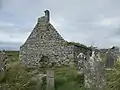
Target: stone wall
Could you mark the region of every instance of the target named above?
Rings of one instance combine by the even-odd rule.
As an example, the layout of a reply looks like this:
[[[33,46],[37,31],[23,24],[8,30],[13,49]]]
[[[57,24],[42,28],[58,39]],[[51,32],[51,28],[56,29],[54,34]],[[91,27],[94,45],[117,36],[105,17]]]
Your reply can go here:
[[[51,63],[58,66],[65,65],[70,65],[74,63],[72,62],[77,62],[77,57],[81,51],[82,52],[85,54],[88,50],[87,48],[74,45],[69,45],[67,41],[64,40],[61,36],[56,30],[50,22],[50,14],[48,10],[45,11],[45,16],[39,17],[37,23],[33,30],[24,44],[20,47],[20,51],[19,58],[21,62],[22,65],[29,66],[40,66],[44,63],[48,63],[51,64]],[[42,60],[45,59],[47,60]]]
[[[49,23],[44,22],[46,21],[46,19],[44,15],[43,17],[39,18],[37,24],[30,35],[26,41],[20,48],[20,53],[19,57],[22,64],[30,66],[37,66],[39,65],[40,67],[41,58],[45,56],[48,57],[48,62],[54,62],[56,66],[57,65],[69,65],[69,64],[74,58],[74,46],[68,46],[66,45],[67,41],[65,41],[52,25]]]

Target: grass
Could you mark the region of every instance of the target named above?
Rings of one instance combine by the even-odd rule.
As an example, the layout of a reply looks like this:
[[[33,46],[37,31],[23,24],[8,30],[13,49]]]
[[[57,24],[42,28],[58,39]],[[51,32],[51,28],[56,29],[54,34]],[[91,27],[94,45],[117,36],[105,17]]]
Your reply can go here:
[[[19,52],[17,51],[7,51],[6,54],[7,54],[9,59],[7,61],[7,69],[4,73],[0,74],[0,90],[36,90],[36,85],[37,85],[39,81],[37,80],[32,80],[31,82],[31,78],[35,77],[38,73],[44,73],[44,70],[38,70],[37,69],[37,73],[32,73],[36,71],[36,70],[32,69],[28,69],[20,66],[19,61]],[[55,69],[55,90],[84,90],[83,81],[83,75],[78,75],[76,70],[74,68],[66,67],[61,67],[63,68],[58,67],[56,68]],[[45,89],[40,89],[43,90]]]
[[[107,71],[107,75],[108,73],[107,78],[107,84],[108,88],[111,88],[108,90],[120,90],[120,82],[119,84],[120,80],[120,61],[117,61],[114,66],[112,70]]]
[[[83,83],[84,79],[83,81],[83,75],[78,75],[76,70],[73,69],[72,71],[71,69],[64,67],[66,68],[57,68],[55,71],[55,80],[56,90],[83,90],[82,87],[83,89],[83,85],[84,81]]]
[[[30,79],[36,76],[36,75],[40,73],[44,73],[45,71],[44,69],[40,70],[37,70],[25,68],[20,66],[19,61],[19,52],[17,51],[8,51],[6,52],[9,57],[9,59],[7,61],[7,69],[4,73],[0,73],[0,90],[46,90],[44,89],[36,89],[37,84],[38,86],[39,81],[37,80],[32,80]],[[56,68],[55,69],[55,90],[85,90],[83,83],[84,81],[83,75],[81,75],[77,74],[77,70],[75,68],[71,67],[61,67],[63,68],[58,67]],[[114,68],[110,71],[107,71],[107,85],[105,90],[120,90],[120,60],[115,64]],[[46,86],[44,85],[43,85],[41,86]],[[38,87],[40,87],[39,85]],[[36,72],[38,73],[35,73]]]

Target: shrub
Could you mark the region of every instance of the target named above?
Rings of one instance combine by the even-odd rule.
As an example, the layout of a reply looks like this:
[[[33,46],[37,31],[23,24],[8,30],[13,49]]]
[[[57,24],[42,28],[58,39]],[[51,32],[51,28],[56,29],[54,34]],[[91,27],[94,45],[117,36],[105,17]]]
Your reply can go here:
[[[120,61],[117,61],[114,66],[112,70],[107,71],[107,85],[109,89],[114,90],[120,90]]]

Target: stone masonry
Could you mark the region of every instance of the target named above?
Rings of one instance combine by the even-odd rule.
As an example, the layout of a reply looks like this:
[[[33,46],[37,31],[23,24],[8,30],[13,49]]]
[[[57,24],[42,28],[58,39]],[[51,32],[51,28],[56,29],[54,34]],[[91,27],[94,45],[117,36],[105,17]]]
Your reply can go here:
[[[6,61],[5,61],[7,58],[7,56],[5,52],[1,51],[0,52],[0,72],[5,70],[6,66]]]
[[[92,55],[90,56],[88,51],[88,56],[87,54],[86,59],[82,60],[84,61],[84,70],[83,68],[84,74],[85,86],[85,90],[105,90],[105,83],[106,85],[105,78],[105,66],[103,61],[101,60],[99,52],[93,51],[92,50]]]
[[[106,66],[105,64],[106,68],[112,68],[119,57],[120,55],[119,48],[115,47],[110,48],[105,54],[106,54]]]
[[[41,62],[48,63],[55,63],[53,64],[58,66],[62,65],[69,65],[72,61],[73,63],[74,57],[75,59],[74,54],[74,50],[75,46],[73,45],[69,45],[68,47],[67,43],[56,30],[50,22],[49,19],[50,21],[50,14],[48,10],[45,11],[45,16],[38,18],[38,21],[35,27],[24,44],[20,47],[20,51],[19,58],[22,64],[26,66],[40,66],[42,65]]]

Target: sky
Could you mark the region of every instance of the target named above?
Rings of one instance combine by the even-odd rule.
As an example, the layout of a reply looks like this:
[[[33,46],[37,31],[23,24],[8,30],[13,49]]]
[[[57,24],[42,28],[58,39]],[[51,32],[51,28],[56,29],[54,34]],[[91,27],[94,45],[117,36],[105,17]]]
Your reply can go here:
[[[0,49],[3,50],[3,49],[8,50],[19,50],[19,48],[25,41],[33,29],[37,22],[38,17],[40,17],[44,15],[44,10],[48,9],[49,11],[50,9],[50,21],[65,40],[70,41],[78,42],[82,44],[84,44],[88,46],[93,45],[98,47],[99,48],[108,48],[114,45],[116,46],[120,46],[120,4],[120,0],[0,0]]]

